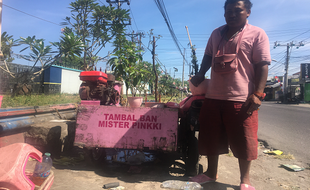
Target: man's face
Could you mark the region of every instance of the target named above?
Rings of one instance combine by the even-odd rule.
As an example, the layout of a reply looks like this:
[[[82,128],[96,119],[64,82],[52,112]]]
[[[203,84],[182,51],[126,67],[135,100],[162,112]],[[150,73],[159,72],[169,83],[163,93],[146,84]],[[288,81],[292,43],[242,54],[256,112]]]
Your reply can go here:
[[[243,1],[239,1],[233,4],[227,4],[224,15],[227,25],[231,27],[242,27],[246,22],[247,18],[250,14],[250,9],[248,12],[244,5],[244,3]]]

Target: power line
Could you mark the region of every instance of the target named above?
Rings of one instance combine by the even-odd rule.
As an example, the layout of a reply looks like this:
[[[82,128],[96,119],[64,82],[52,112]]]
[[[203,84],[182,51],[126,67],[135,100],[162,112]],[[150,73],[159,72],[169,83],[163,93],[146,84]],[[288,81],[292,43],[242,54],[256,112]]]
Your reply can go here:
[[[310,32],[310,29],[308,30],[307,31],[300,34],[291,39],[290,39],[286,41],[290,41],[306,33]]]
[[[130,4],[131,4],[131,0],[130,1],[129,7],[133,20],[135,25],[137,29],[138,30],[139,30],[136,23],[132,10]]]
[[[60,26],[62,25],[55,23],[51,21],[49,21],[45,19],[35,16],[20,10],[14,8],[9,6],[2,3],[2,5],[6,6],[7,7],[22,13],[35,18],[42,20],[46,22],[47,22]]]
[[[184,48],[178,41],[178,40],[175,34],[170,20],[164,4],[163,0],[154,0],[165,21],[168,27],[168,29],[180,53],[183,57],[187,64],[189,65],[189,64],[185,58],[185,56],[182,52],[181,47],[180,49],[180,45]]]

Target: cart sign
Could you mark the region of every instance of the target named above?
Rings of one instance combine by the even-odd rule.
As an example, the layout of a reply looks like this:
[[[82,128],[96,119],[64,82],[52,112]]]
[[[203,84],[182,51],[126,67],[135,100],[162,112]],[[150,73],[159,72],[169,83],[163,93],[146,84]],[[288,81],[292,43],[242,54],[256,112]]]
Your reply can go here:
[[[160,149],[168,151],[176,151],[177,145],[178,109],[162,108],[136,108],[124,107],[106,106],[84,105],[79,107],[77,117],[75,144],[90,147],[118,148],[129,149],[137,149],[141,150],[144,149],[155,150]]]

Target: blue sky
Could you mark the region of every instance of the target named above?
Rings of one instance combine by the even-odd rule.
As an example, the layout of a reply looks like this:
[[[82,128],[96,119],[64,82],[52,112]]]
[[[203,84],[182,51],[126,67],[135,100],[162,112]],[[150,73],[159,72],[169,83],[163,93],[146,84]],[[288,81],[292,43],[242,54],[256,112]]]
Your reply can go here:
[[[305,46],[292,49],[289,70],[289,74],[299,72],[300,63],[310,63],[310,15],[309,10],[310,4],[310,0],[252,0],[253,5],[252,12],[249,18],[249,23],[255,25],[264,29],[269,37],[272,59],[279,62],[272,62],[269,73],[270,76],[283,75],[286,50],[286,46],[280,46],[273,50],[274,42],[278,41],[280,44],[285,45],[289,42],[298,42],[303,41]],[[46,42],[54,42],[59,40],[62,26],[58,25],[66,16],[70,16],[69,4],[73,0],[57,0],[53,1],[39,0],[3,0],[2,28],[2,32],[6,31],[16,39],[20,37],[35,36],[46,40]],[[164,3],[173,28],[182,50],[186,49],[186,57],[189,64],[191,60],[191,51],[189,45],[189,41],[185,26],[188,26],[192,43],[196,48],[198,62],[200,65],[206,44],[211,33],[216,28],[225,24],[223,7],[225,0],[165,0]],[[129,7],[125,2],[121,8],[130,9],[132,20],[132,25],[127,27],[128,33],[137,32],[145,32],[145,37],[142,41],[146,47],[149,41],[149,37],[147,33],[152,29],[154,34],[163,36],[156,42],[156,53],[159,59],[169,72],[177,78],[182,78],[183,59],[172,38],[165,22],[154,1],[150,0],[132,0]],[[142,59],[146,61],[152,62],[152,55],[147,49]],[[108,46],[100,52],[100,56],[106,56],[108,52],[112,50],[112,47]],[[21,59],[15,59],[15,63],[32,65],[33,64]],[[189,67],[186,63],[185,70],[185,81],[188,77]],[[41,20],[20,12],[21,11],[27,13],[46,20],[46,21]],[[97,66],[105,68],[106,63],[100,62]],[[107,5],[106,0],[102,0],[97,3]],[[19,53],[19,47],[12,51]],[[174,67],[178,68],[178,72],[174,72]]]

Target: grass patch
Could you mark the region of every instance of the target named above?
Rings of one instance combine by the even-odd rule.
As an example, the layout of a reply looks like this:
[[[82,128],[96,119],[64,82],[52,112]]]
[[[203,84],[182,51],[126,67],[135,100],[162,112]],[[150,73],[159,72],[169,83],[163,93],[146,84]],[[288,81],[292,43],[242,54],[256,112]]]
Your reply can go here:
[[[175,96],[171,98],[171,96],[166,96],[162,95],[161,98],[161,102],[164,103],[171,102],[180,103],[182,101],[181,96],[179,96],[175,97]],[[147,95],[147,101],[155,101],[155,95]],[[140,95],[143,97],[143,98],[145,102],[145,97],[144,95]],[[183,99],[186,98],[185,94],[184,96],[183,94]],[[159,101],[159,96],[158,99]],[[137,96],[139,96],[138,94]]]
[[[1,108],[19,107],[36,106],[41,106],[58,104],[75,103],[80,103],[80,98],[78,94],[53,94],[49,95],[33,95],[25,96],[27,95],[22,96],[18,96],[12,97],[8,95],[4,95]]]
[[[80,98],[78,94],[55,94],[45,95],[43,94],[39,95],[35,94],[33,95],[25,96],[27,95],[11,97],[10,95],[3,95],[2,105],[1,108],[21,107],[34,106],[42,106],[58,104],[75,103],[79,103],[81,102]],[[181,97],[173,97],[171,100],[171,96],[161,96],[161,102],[166,103],[169,101],[178,103],[181,101]],[[155,100],[155,96],[153,95],[148,95],[147,97],[147,101],[153,101]],[[125,102],[127,99],[126,95],[122,95],[122,98]],[[138,96],[142,96],[145,101],[145,96],[143,95],[136,95]],[[182,97],[185,98],[185,96]]]
[[[171,98],[171,95],[169,96],[162,95],[161,98],[161,102],[163,103],[167,103],[168,101],[171,102],[180,103],[182,101],[181,96],[176,96],[175,98],[175,96]],[[146,97],[148,102],[151,101],[149,102],[155,101],[155,95],[147,95],[147,97]],[[143,94],[137,94],[136,97],[143,97],[143,101],[145,101],[145,95]],[[127,99],[126,95],[122,95],[122,97],[123,99]],[[183,94],[183,99],[186,98],[185,94],[184,96]],[[131,97],[131,95],[129,95],[127,96]],[[159,101],[159,96],[158,99]]]

